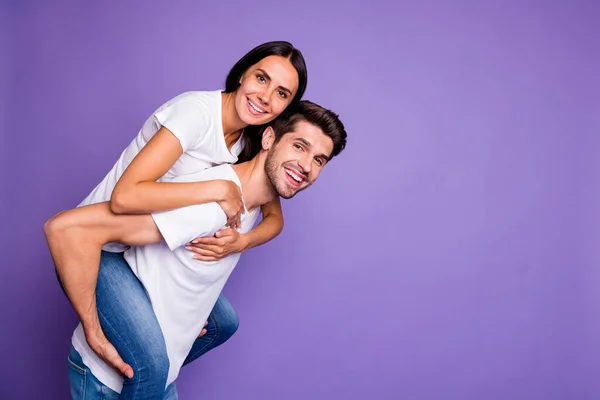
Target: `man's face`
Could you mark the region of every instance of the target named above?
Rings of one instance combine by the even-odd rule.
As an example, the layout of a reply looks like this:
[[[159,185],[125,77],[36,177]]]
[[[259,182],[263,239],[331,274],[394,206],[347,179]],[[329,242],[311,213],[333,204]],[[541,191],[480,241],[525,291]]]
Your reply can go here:
[[[268,152],[265,165],[265,169],[267,176],[278,195],[286,199],[290,198],[300,191],[310,186],[318,177],[322,169],[327,162],[333,150],[333,141],[319,128],[305,121],[298,121],[295,126],[293,131],[283,135],[277,143],[272,145]]]

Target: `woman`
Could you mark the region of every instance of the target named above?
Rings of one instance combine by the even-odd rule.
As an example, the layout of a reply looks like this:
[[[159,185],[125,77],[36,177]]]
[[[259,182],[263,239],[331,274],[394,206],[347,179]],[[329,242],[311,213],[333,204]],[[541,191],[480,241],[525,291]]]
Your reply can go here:
[[[227,76],[225,91],[184,93],[165,103],[148,120],[106,177],[80,205],[110,201],[112,212],[129,214],[148,213],[217,201],[228,217],[230,226],[237,226],[243,207],[239,188],[230,181],[217,181],[186,183],[165,183],[161,179],[195,172],[215,165],[249,160],[258,151],[259,127],[273,120],[290,105],[299,101],[304,93],[307,81],[306,67],[302,54],[288,42],[269,42],[256,47],[237,62]],[[127,264],[121,255],[124,247],[115,243],[106,246],[100,261],[100,271],[80,271],[74,261],[75,249],[53,255],[61,282],[82,323],[74,335],[73,342],[83,348],[82,339],[99,356],[126,376],[121,393],[120,399],[163,399],[168,362],[164,345],[156,342],[161,332],[144,292],[137,285]],[[278,235],[284,225],[279,199],[262,206],[263,221],[245,236],[232,229],[223,230],[217,242],[206,237],[194,250],[197,258],[209,261],[265,243]],[[187,363],[227,340],[237,327],[237,316],[225,298],[221,296],[209,318],[206,335],[198,339],[185,363]],[[81,373],[81,363],[90,364],[92,359],[76,351],[70,355],[71,373]]]

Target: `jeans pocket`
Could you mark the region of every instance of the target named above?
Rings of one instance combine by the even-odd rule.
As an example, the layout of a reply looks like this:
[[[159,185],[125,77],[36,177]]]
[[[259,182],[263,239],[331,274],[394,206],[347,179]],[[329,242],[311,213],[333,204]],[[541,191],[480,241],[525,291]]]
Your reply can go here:
[[[70,385],[70,391],[72,400],[85,400],[86,374],[86,369],[77,363],[77,357],[73,357],[74,348],[68,356],[68,364],[69,370],[68,370]]]

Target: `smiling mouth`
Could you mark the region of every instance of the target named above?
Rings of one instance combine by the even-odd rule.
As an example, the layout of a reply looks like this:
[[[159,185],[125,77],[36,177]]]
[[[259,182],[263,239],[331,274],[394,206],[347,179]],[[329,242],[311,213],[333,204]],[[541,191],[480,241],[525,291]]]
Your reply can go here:
[[[259,107],[255,104],[249,99],[247,101],[250,112],[254,115],[261,115],[266,113],[266,111]]]
[[[289,182],[295,187],[299,187],[305,180],[303,176],[298,174],[292,170],[287,168],[284,168],[287,177]]]

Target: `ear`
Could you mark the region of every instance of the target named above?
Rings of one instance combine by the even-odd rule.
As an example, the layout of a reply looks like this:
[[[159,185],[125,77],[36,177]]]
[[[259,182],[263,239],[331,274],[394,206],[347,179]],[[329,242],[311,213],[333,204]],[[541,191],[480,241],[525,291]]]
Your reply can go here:
[[[273,145],[275,141],[275,134],[273,128],[270,126],[264,130],[262,138],[262,146],[263,150],[269,150]]]

